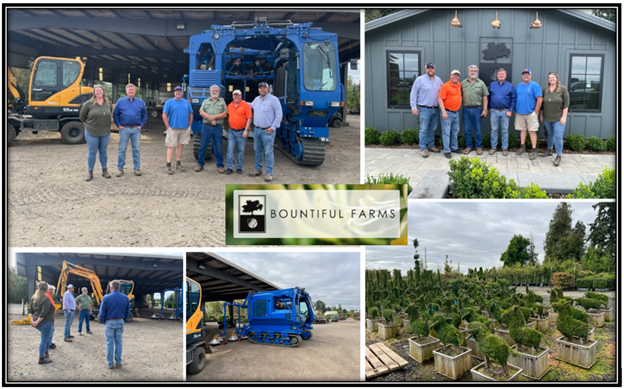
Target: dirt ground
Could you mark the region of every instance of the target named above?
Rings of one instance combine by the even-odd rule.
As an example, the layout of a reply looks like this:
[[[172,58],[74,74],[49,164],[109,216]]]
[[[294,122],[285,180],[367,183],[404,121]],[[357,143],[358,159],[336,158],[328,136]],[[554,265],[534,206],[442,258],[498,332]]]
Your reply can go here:
[[[103,324],[91,320],[91,330],[94,334],[87,334],[83,322],[83,336],[78,336],[78,314],[75,318],[71,328],[71,334],[75,336],[70,344],[63,341],[64,315],[58,313],[55,317],[55,329],[53,340],[57,347],[49,351],[51,364],[38,365],[38,347],[41,333],[29,325],[10,325],[10,321],[23,319],[20,304],[9,304],[7,332],[8,356],[7,381],[65,381],[69,382],[88,381],[183,381],[183,325],[180,321],[148,319],[152,311],[140,310],[140,318],[135,318],[131,323],[125,323],[123,338],[122,369],[109,369],[106,360],[106,342]]]
[[[549,325],[549,329],[545,334],[552,346],[549,352],[549,361],[550,371],[542,378],[541,382],[592,381],[614,381],[616,377],[615,351],[617,346],[616,339],[616,330],[617,326],[615,321],[606,323],[604,327],[596,329],[595,340],[599,342],[597,348],[597,362],[591,369],[587,370],[556,359],[556,345],[554,340],[562,335],[555,329],[555,324],[552,320]],[[406,367],[384,375],[373,378],[367,381],[390,382],[419,381],[451,381],[451,380],[435,372],[433,359],[421,364],[409,356],[409,348],[408,339],[413,336],[402,329],[399,337],[385,341],[375,333],[371,333],[367,331],[365,339],[366,345],[383,342],[404,359],[409,362]],[[545,298],[545,305],[549,300],[548,287],[530,287],[531,290]],[[574,291],[566,291],[563,295],[571,297],[582,297],[584,292]],[[472,381],[472,374],[468,372],[456,381]],[[483,362],[472,356],[472,368]],[[610,298],[615,298],[615,292],[611,291],[606,293]],[[518,291],[524,293],[524,287],[518,287]],[[520,381],[532,381],[523,376]],[[611,300],[609,305],[614,306],[615,300]]]
[[[313,325],[312,338],[296,347],[285,347],[251,343],[250,341],[229,342],[225,345],[213,346],[213,354],[207,354],[206,366],[202,372],[196,375],[187,375],[187,381],[332,381],[360,381],[360,322],[352,319],[333,323]],[[206,324],[208,340],[212,339],[218,328],[216,322]],[[226,340],[233,330],[228,329]]]
[[[98,158],[92,182],[85,182],[87,145],[63,145],[59,133],[20,133],[8,151],[8,244],[12,247],[213,247],[225,245],[225,184],[264,184],[263,177],[249,177],[248,173],[254,170],[253,142],[249,140],[246,147],[243,174],[218,174],[214,159],[206,162],[205,170],[199,173],[193,171],[195,163],[191,144],[184,148],[182,163],[188,170],[183,173],[165,174],[166,152],[162,122],[149,120],[141,135],[141,177],[134,177],[130,146],[127,152],[125,175],[119,178],[115,178],[118,142],[118,133],[112,133],[108,148],[108,166],[112,179],[102,178]],[[280,151],[275,150],[275,163],[274,184],[360,184],[360,116],[350,114],[348,118],[349,126],[330,130],[330,140],[323,165],[313,168],[296,165]],[[224,151],[228,144],[223,141]]]

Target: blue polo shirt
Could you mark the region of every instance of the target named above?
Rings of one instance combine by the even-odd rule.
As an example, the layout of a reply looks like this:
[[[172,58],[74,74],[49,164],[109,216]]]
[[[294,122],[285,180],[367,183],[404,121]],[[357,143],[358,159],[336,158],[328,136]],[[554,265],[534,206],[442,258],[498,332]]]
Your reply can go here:
[[[117,290],[115,290],[103,297],[100,307],[99,316],[101,322],[104,323],[109,319],[126,319],[130,317],[130,306],[128,297]]]
[[[184,99],[178,100],[174,98],[168,100],[165,104],[163,108],[163,113],[166,113],[170,128],[177,129],[186,129],[192,124],[189,121],[189,114],[193,113],[192,107],[189,101]]]
[[[495,108],[501,109],[506,108],[513,113],[516,105],[516,91],[513,85],[509,81],[504,81],[502,85],[497,81],[493,81],[490,85],[488,89],[490,94],[488,97],[488,109]]]
[[[410,93],[410,105],[412,110],[417,109],[419,105],[433,107],[438,107],[438,95],[443,83],[439,77],[434,75],[433,81],[426,73],[415,80]]]
[[[264,97],[260,96],[257,96],[250,105],[253,110],[253,122],[254,126],[262,128],[271,128],[276,131],[280,126],[282,115],[282,108],[278,98],[268,93]]]
[[[532,81],[531,81],[525,85],[524,83],[519,83],[516,87],[516,113],[525,115],[534,112],[537,100],[538,97],[542,97],[542,93],[540,85]]]
[[[118,100],[113,111],[113,118],[114,122],[117,127],[124,126],[139,126],[143,128],[147,120],[147,114],[144,102],[135,96],[131,101],[127,96]]]

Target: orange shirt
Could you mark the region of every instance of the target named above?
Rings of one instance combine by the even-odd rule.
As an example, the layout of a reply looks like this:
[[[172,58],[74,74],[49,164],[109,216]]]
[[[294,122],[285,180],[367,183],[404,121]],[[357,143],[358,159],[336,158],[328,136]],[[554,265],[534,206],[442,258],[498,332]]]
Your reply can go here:
[[[455,87],[450,80],[443,84],[440,90],[438,97],[443,100],[445,109],[456,111],[460,109],[462,101],[461,83],[459,81]]]
[[[56,309],[57,311],[52,295],[50,293],[46,293],[46,294],[50,300],[55,311],[53,312],[56,313]]]
[[[229,127],[234,130],[238,130],[245,129],[248,119],[252,118],[251,106],[244,101],[242,99],[240,103],[237,108],[233,100],[227,107],[229,117],[228,118]]]

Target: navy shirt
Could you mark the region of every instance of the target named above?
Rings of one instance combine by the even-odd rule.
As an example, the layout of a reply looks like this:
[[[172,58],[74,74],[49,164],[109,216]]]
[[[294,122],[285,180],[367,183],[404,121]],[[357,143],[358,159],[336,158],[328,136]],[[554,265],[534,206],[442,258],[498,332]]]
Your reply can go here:
[[[124,126],[139,126],[143,128],[147,120],[147,114],[144,102],[135,96],[131,101],[127,96],[118,100],[113,111],[113,118],[114,122],[117,127]]]
[[[511,112],[515,111],[516,101],[516,92],[514,86],[509,81],[504,81],[502,85],[497,81],[493,81],[490,85],[488,89],[490,94],[488,100],[488,109],[495,108],[501,109],[506,108]]]
[[[99,318],[102,323],[109,319],[126,319],[130,317],[130,306],[128,297],[117,290],[113,290],[111,293],[103,297],[100,307]]]

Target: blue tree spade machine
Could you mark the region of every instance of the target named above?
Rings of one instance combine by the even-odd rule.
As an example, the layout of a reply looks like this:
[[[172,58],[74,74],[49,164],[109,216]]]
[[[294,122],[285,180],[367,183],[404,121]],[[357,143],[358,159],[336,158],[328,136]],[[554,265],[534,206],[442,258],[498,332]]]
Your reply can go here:
[[[295,288],[256,293],[250,292],[242,304],[224,302],[224,313],[228,306],[238,307],[238,323],[229,340],[236,341],[243,339],[248,339],[254,343],[293,347],[298,346],[302,340],[308,340],[312,338],[312,324],[315,318],[311,298],[304,288],[295,287]],[[240,308],[247,309],[248,315],[248,323],[240,324]],[[221,343],[225,344],[226,316],[225,314],[221,339]]]
[[[246,24],[234,23],[228,26],[213,25],[211,29],[190,37],[189,47],[183,51],[189,54],[189,73],[184,78],[186,96],[193,106],[195,113],[192,127],[195,157],[197,158],[201,136],[202,119],[198,112],[203,100],[210,97],[209,86],[216,84],[222,86],[222,96],[228,104],[232,100],[231,93],[237,89],[241,90],[245,101],[250,103],[258,94],[257,84],[267,82],[270,86],[271,93],[278,98],[282,106],[283,116],[280,127],[276,129],[276,142],[282,152],[298,164],[308,166],[319,166],[324,162],[326,142],[329,136],[328,122],[344,103],[344,90],[339,77],[338,37],[336,33],[325,32],[320,28],[313,28],[311,23],[292,23],[288,21],[268,21],[257,17],[254,21]],[[212,158],[207,151],[207,159]]]

